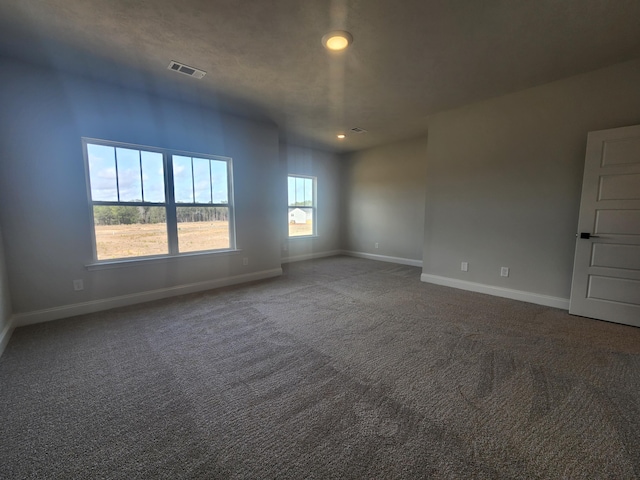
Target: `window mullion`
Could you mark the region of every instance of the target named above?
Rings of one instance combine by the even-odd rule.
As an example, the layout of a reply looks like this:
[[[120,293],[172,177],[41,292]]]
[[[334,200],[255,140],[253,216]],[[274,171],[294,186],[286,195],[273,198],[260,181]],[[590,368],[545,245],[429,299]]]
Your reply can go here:
[[[119,180],[118,168],[117,153],[117,148],[113,148],[114,153],[115,171],[116,181],[116,185],[117,199],[119,203],[120,201]]]
[[[141,190],[142,200],[144,203],[144,185],[143,176],[142,165],[141,150],[138,150],[139,158],[140,178],[141,186]]]
[[[178,255],[178,241],[177,218],[174,189],[174,181],[172,155],[165,153],[163,155],[166,181],[165,186],[166,210],[167,228],[169,255]]]
[[[209,170],[210,190],[210,203],[214,204],[213,203],[213,184],[212,171],[211,160],[208,161]]]
[[[192,192],[192,197],[194,204],[195,202],[195,183],[194,166],[193,157],[191,157],[191,176],[192,182],[191,180]]]
[[[233,172],[231,160],[226,163],[227,177],[226,179],[227,183],[227,218],[229,229],[229,237],[230,245],[236,246],[235,212],[234,191]],[[213,202],[213,195],[212,200]]]

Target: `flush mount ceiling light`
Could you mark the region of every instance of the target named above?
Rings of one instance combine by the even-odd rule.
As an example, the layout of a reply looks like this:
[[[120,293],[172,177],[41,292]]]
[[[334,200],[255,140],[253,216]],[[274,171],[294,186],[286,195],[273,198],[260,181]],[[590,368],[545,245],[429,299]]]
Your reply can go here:
[[[342,134],[337,134],[337,138],[339,139],[343,139],[346,138],[346,135],[341,133]]]
[[[343,31],[332,31],[322,36],[322,43],[328,50],[335,51],[341,51],[347,48],[353,41],[353,37],[349,32]]]

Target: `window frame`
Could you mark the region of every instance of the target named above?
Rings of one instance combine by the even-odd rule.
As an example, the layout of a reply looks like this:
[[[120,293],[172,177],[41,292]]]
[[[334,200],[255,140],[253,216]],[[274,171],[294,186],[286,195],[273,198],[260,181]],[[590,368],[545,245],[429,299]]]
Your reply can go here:
[[[216,254],[232,252],[237,250],[236,243],[235,213],[233,182],[233,161],[231,157],[185,151],[128,143],[86,137],[82,137],[82,143],[88,204],[90,212],[93,265],[120,263],[129,263],[143,260],[162,259],[205,254]],[[88,149],[87,144],[91,144],[119,148],[125,148],[161,154],[164,174],[164,202],[131,201],[109,201],[93,200],[92,195]],[[104,259],[98,259],[94,212],[94,206],[111,205],[161,207],[165,209],[168,253]],[[226,165],[227,183],[227,203],[179,203],[175,201],[175,193],[173,169],[173,156],[181,156],[219,161],[224,161]],[[179,252],[177,211],[177,207],[219,207],[228,209],[229,235],[229,248]]]
[[[287,176],[287,239],[300,239],[316,237],[318,236],[318,232],[317,227],[318,227],[317,206],[317,177],[311,175],[293,174],[289,173]],[[312,225],[313,229],[311,234],[307,235],[295,235],[293,236],[289,234],[288,210],[291,208],[302,208],[311,209],[312,213]],[[290,205],[289,200],[289,189],[288,187],[290,178],[295,178],[310,179],[312,182],[312,206],[300,206]]]

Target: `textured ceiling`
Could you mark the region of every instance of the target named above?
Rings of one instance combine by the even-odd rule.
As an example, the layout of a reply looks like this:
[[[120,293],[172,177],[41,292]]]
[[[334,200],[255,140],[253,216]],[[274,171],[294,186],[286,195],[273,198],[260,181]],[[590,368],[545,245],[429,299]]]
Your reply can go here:
[[[30,61],[175,98],[262,118],[270,118],[279,125],[284,140],[339,151],[360,149],[424,132],[428,115],[468,103],[534,86],[640,56],[640,0],[244,0],[0,0],[0,54],[24,58]],[[321,37],[333,28],[351,31],[355,43],[344,53],[332,54],[322,49]],[[205,70],[208,74],[201,81],[166,70],[171,59]],[[343,141],[336,140],[336,134],[356,126],[368,130],[367,134],[351,134]]]

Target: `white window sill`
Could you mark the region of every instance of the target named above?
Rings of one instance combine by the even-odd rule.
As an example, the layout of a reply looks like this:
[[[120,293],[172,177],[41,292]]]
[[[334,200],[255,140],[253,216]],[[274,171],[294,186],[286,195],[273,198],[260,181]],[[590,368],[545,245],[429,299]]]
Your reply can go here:
[[[315,234],[317,235],[294,236],[287,236],[288,240],[306,239],[310,239],[319,238],[319,235]]]
[[[184,258],[207,256],[223,256],[239,254],[243,250],[239,249],[229,249],[227,250],[214,250],[194,252],[184,253],[176,255],[168,255],[128,258],[109,260],[97,261],[85,265],[86,270],[98,270],[139,266],[158,263],[174,262]]]

